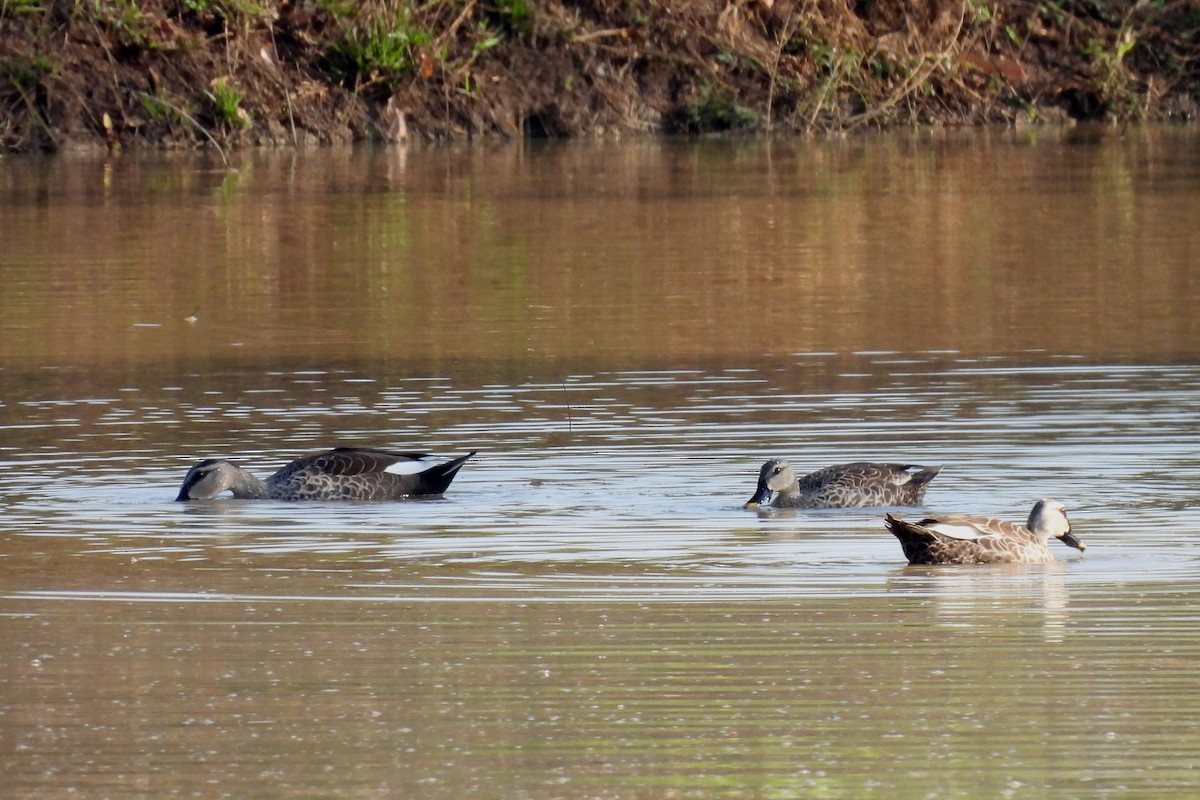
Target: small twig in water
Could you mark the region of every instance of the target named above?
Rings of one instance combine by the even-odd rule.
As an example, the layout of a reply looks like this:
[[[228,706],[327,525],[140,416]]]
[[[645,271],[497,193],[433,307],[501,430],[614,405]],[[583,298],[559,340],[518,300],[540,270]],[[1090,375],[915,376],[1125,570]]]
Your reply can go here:
[[[625,27],[620,28],[616,28],[597,30],[572,36],[569,40],[572,43],[582,43],[606,37],[628,37],[630,28]]]
[[[564,400],[564,404],[566,409],[568,425],[568,436],[573,435],[573,422],[569,400]],[[564,396],[565,398],[567,394],[567,388],[565,378],[561,383]]]

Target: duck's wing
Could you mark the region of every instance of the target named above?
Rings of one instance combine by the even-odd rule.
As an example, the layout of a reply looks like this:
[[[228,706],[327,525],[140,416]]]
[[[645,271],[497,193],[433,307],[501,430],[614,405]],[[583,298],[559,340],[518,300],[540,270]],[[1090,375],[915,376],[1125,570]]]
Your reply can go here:
[[[857,487],[879,481],[884,474],[878,469],[881,465],[864,462],[833,465],[811,472],[798,478],[798,484],[801,490],[818,490],[824,487],[831,486]]]
[[[995,534],[991,524],[998,521],[988,518],[959,514],[928,517],[915,523],[929,532],[951,539],[976,541]]]
[[[282,499],[377,500],[400,499],[415,495],[438,495],[445,491],[462,465],[474,452],[447,462],[439,462],[424,453],[396,452],[362,448],[339,447],[332,450],[299,458],[280,470],[267,480],[272,496]]]
[[[1004,520],[988,517],[965,515],[949,515],[939,517],[933,521],[940,524],[945,530],[938,530],[946,535],[953,535],[948,531],[957,530],[964,531],[973,530],[977,533],[969,538],[981,538],[989,536],[1004,538],[1026,538],[1030,533],[1024,525],[1017,524]]]
[[[977,549],[980,561],[1001,562],[1023,562],[1032,563],[1052,559],[1042,542],[1025,526],[998,519],[963,515],[937,519],[926,528],[947,540],[971,541]]]
[[[349,477],[359,475],[368,476],[377,475],[381,480],[391,476],[391,482],[386,484],[390,493],[398,495],[421,494],[441,494],[449,485],[463,464],[475,455],[475,451],[449,461],[440,462],[425,453],[397,452],[359,448],[336,448],[331,451],[311,457],[311,464],[322,469],[326,474]]]
[[[897,486],[905,486],[911,484],[921,485],[929,482],[942,470],[941,466],[932,467],[910,464],[878,463],[865,462],[847,466],[858,468],[863,473],[869,475],[871,480],[876,480],[882,483],[891,483]]]
[[[829,485],[839,485],[849,487],[880,486],[904,486],[913,482],[921,484],[927,483],[941,471],[941,466],[929,468],[913,465],[866,462],[855,462],[826,467],[803,476],[798,480],[801,488],[817,488]]]
[[[828,507],[852,507],[902,505],[920,505],[925,486],[938,471],[909,465],[866,462],[854,462],[827,467],[808,474],[798,480],[799,493],[816,499],[814,505]],[[910,473],[912,469],[925,470],[916,474]]]
[[[911,564],[976,563],[981,560],[982,549],[979,545],[979,532],[969,525],[957,524],[944,518],[928,518],[912,521],[886,514],[885,526],[900,542],[905,555]]]
[[[411,452],[395,452],[364,448],[340,447],[328,451],[298,458],[271,477],[275,480],[282,480],[298,472],[314,472],[327,475],[345,477],[386,473],[397,474],[416,474],[436,465],[429,460],[428,454]]]
[[[912,522],[886,515],[886,526],[900,540],[911,563],[986,563],[1017,562],[1032,563],[1053,560],[1044,546],[1023,526],[992,518],[963,515],[941,515]]]

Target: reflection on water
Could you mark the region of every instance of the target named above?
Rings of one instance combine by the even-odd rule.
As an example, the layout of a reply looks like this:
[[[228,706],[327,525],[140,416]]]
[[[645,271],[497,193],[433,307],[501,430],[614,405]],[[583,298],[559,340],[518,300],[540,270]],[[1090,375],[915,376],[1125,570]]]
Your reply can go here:
[[[1051,564],[1035,565],[998,565],[984,570],[910,566],[902,574],[889,581],[888,590],[897,594],[925,596],[933,598],[939,626],[963,629],[980,629],[986,635],[990,627],[1013,615],[1041,616],[1044,639],[1049,642],[1062,642],[1067,632],[1069,603],[1068,564],[1059,561]]]
[[[205,174],[172,160],[5,162],[7,251],[0,253],[0,491],[5,529],[0,555],[0,759],[8,797],[271,797],[1158,796],[1190,786],[1197,748],[1195,691],[1200,405],[1195,283],[1197,151],[1191,134],[1153,132],[1093,147],[1014,141],[1009,136],[892,138],[844,143],[670,143],[517,149],[496,153],[360,151],[294,159],[253,154],[236,174]],[[926,497],[931,508],[1022,519],[1039,496],[1063,499],[1088,555],[1058,546],[1053,565],[910,568],[875,510],[750,512],[741,507],[768,456],[788,456],[800,469],[862,458],[946,465]],[[263,476],[300,453],[345,442],[455,454],[479,449],[442,501],[388,504],[172,503],[187,467],[203,456],[229,456]]]
[[[137,796],[176,796],[192,786],[218,795],[517,796],[550,797],[647,796],[647,783],[661,783],[667,795],[710,796],[732,785],[759,787],[765,793],[923,793],[935,786],[939,796],[999,795],[1014,788],[1066,798],[1121,783],[1144,795],[1187,787],[1196,740],[1188,689],[1194,680],[1194,653],[1178,651],[1178,633],[1111,625],[1111,608],[1073,607],[1063,641],[1045,641],[1037,616],[1014,609],[985,616],[986,626],[946,625],[926,604],[814,599],[803,606],[768,602],[737,605],[618,604],[595,608],[547,603],[505,608],[484,625],[480,604],[331,605],[321,602],[89,607],[94,621],[84,626],[70,603],[49,603],[63,618],[51,626],[20,618],[5,625],[23,643],[9,659],[8,680],[40,699],[8,717],[21,758],[5,765],[10,791],[38,795],[70,758],[70,784],[92,794],[120,788]],[[1157,753],[1155,770],[1143,769],[1138,752]],[[109,665],[103,682],[89,677],[96,663]]]
[[[680,360],[739,362],[769,353],[952,349],[973,356],[1042,350],[1126,359],[1148,353],[1195,359],[1197,286],[1188,255],[1200,250],[1199,154],[1194,133],[1165,129],[1088,146],[1016,136],[935,134],[833,143],[652,141],[591,147],[565,145],[482,152],[324,151],[292,158],[249,153],[235,173],[202,172],[174,159],[6,161],[5,225],[13,231],[0,261],[8,290],[0,298],[0,362],[121,366],[154,362],[217,376],[225,366],[388,359],[430,364],[438,375],[465,359],[523,371],[676,366]]]

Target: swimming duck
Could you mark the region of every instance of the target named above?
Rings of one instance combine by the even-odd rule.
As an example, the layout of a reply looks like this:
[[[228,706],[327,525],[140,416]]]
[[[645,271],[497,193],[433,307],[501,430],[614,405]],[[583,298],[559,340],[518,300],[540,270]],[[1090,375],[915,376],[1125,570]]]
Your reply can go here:
[[[313,500],[392,500],[415,496],[435,496],[444,493],[461,467],[476,452],[442,463],[431,463],[426,454],[386,452],[382,450],[340,447],[329,451],[296,459],[263,481],[225,459],[211,459],[200,462],[189,470],[176,499],[182,501],[213,498],[228,490],[238,499]]]
[[[780,508],[836,508],[914,505],[922,504],[927,485],[941,470],[940,466],[930,467],[862,462],[830,466],[798,478],[789,462],[784,459],[770,459],[761,468],[756,492],[744,507],[757,508],[765,504]]]
[[[1046,544],[1051,536],[1083,552],[1087,546],[1073,535],[1064,504],[1054,499],[1043,499],[1036,502],[1024,526],[997,519],[964,515],[931,516],[915,523],[886,514],[885,525],[899,540],[910,564],[1029,563],[1044,563],[1056,560]]]

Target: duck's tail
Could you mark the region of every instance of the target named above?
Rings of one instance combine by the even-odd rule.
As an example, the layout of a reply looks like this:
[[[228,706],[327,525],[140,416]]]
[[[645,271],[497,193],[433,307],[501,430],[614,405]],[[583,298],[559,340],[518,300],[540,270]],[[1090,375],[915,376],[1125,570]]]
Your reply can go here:
[[[908,532],[906,521],[896,517],[889,513],[885,514],[885,528],[899,539],[903,539],[902,532]]]
[[[907,520],[895,517],[888,513],[885,517],[885,526],[896,538],[900,543],[905,556],[911,564],[926,563],[933,563],[928,552],[929,542],[931,535],[928,531],[921,527],[922,522],[915,524]]]
[[[465,455],[447,462],[433,466],[419,474],[420,482],[417,494],[431,494],[440,495],[446,491],[462,466],[472,457],[476,455],[476,451],[472,451]]]
[[[909,465],[904,469],[909,470],[915,469],[917,471],[911,474],[910,485],[914,487],[924,487],[938,475],[942,469],[942,466],[926,467],[918,465]]]

